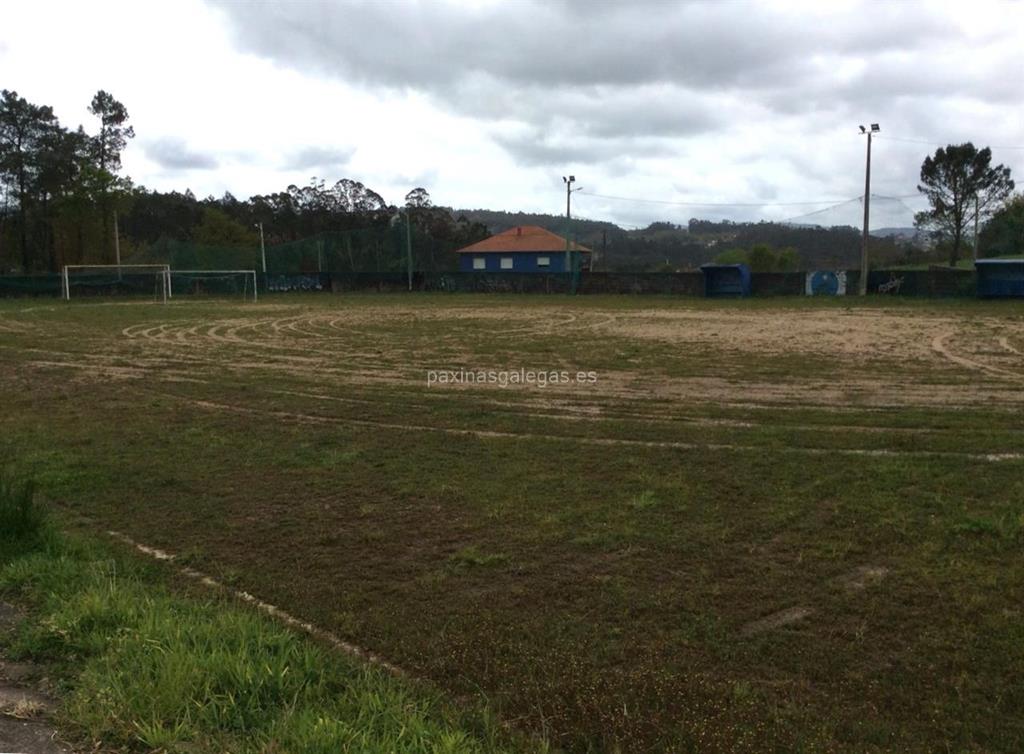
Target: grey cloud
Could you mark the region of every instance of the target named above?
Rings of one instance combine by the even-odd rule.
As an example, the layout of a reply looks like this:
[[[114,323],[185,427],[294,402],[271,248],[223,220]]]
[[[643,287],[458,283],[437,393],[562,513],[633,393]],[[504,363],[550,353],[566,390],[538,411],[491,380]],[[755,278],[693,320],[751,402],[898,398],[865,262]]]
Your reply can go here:
[[[568,131],[608,143],[564,148],[497,140],[506,148],[532,161],[569,155],[585,161],[593,155],[624,147],[623,137],[681,137],[714,130],[725,131],[744,118],[866,108],[877,111],[894,97],[946,91],[968,85],[971,77],[955,64],[938,64],[949,46],[964,42],[966,33],[940,12],[917,3],[872,4],[870,14],[857,7],[824,17],[808,11],[757,4],[678,2],[617,3],[537,0],[472,7],[442,2],[394,4],[365,0],[336,5],[325,3],[296,4],[275,0],[255,6],[212,0],[223,11],[239,47],[290,67],[364,85],[424,92],[450,111],[493,122],[513,122],[548,131]],[[866,66],[837,79],[837,72],[869,59],[885,60],[884,67]]]
[[[449,86],[475,70],[509,83],[553,85],[629,85],[666,81],[695,87],[752,86],[806,70],[816,53],[868,54],[892,49],[906,50],[958,34],[954,26],[921,6],[875,5],[869,15],[856,8],[824,25],[807,12],[775,12],[761,5],[724,3],[651,3],[642,9],[631,3],[507,3],[481,8],[468,8],[440,2],[406,4],[397,12],[394,3],[361,2],[342,5],[269,2],[257,7],[220,1],[242,47],[286,64],[376,84],[432,90]]]
[[[214,0],[240,48],[291,68],[374,89],[422,94],[447,111],[477,119],[493,140],[524,166],[601,165],[606,175],[626,171],[636,160],[678,157],[706,179],[716,164],[772,174],[772,184],[748,184],[758,198],[853,195],[861,181],[863,143],[854,132],[859,122],[882,122],[884,133],[921,138],[960,135],[987,121],[986,130],[1012,144],[1021,142],[1014,114],[1020,101],[1018,18],[984,34],[944,6],[912,2],[855,4],[840,10],[768,3],[569,0],[535,0],[467,6],[438,0],[404,3],[355,0],[343,4],[268,2],[255,6]],[[879,181],[913,188],[926,146],[904,151],[901,163],[876,167]],[[710,135],[732,153],[691,153],[684,138]],[[692,139],[707,150],[709,139]],[[849,128],[850,138],[832,136]]]
[[[355,148],[340,148],[311,145],[302,148],[294,152],[285,159],[285,169],[297,170],[319,169],[328,171],[343,168],[347,166],[355,152]]]
[[[206,170],[216,168],[218,164],[217,159],[210,154],[191,149],[183,140],[173,137],[167,137],[148,141],[143,144],[143,150],[146,156],[165,169],[178,170]]]
[[[665,157],[675,154],[670,145],[653,140],[622,140],[571,138],[553,138],[535,132],[515,135],[496,134],[493,139],[522,164],[533,166],[544,166],[555,165],[562,166],[606,163],[624,159],[624,154],[628,152],[629,158],[646,157]]]
[[[405,174],[397,176],[392,179],[394,183],[400,186],[408,186],[410,190],[416,187],[429,187],[437,184],[439,176],[439,172],[435,169],[428,169],[415,174]]]

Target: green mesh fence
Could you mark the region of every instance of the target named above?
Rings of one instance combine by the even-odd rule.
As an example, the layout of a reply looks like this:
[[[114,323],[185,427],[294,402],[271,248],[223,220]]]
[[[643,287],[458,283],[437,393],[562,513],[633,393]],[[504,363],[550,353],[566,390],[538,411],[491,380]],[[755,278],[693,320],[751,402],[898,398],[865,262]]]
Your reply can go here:
[[[87,270],[69,272],[68,283],[69,298],[73,299],[95,297],[131,297],[155,300],[163,300],[166,282],[162,271],[144,272],[129,272],[113,270]]]
[[[236,271],[177,271],[171,270],[171,292],[174,297],[187,296],[191,297],[236,298],[244,300],[253,300],[256,296],[257,285],[263,289],[263,284],[258,283],[259,273]]]
[[[58,274],[47,274],[45,275],[22,275],[0,276],[0,297],[23,297],[46,296],[61,296],[62,284],[62,277]]]
[[[454,244],[436,239],[413,226],[410,243],[405,223],[399,222],[386,227],[326,233],[312,237],[266,246],[266,270],[268,274],[299,275],[326,273],[398,273],[408,270],[411,245],[412,267],[416,271],[430,272],[454,269],[457,265]],[[208,270],[229,269],[248,269],[264,272],[260,247],[244,248],[212,246],[166,239],[161,240],[131,257],[130,263],[167,263],[174,269]]]

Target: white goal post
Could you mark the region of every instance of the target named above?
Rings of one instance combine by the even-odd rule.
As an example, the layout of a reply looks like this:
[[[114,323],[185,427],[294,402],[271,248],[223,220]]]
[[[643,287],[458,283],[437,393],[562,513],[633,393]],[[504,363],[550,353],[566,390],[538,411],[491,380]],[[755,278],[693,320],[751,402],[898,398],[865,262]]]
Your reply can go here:
[[[169,293],[173,293],[175,276],[187,276],[187,280],[200,282],[204,280],[209,281],[221,281],[235,277],[240,277],[244,280],[243,297],[247,298],[251,285],[252,297],[254,303],[258,301],[257,281],[257,272],[253,269],[219,270],[197,269],[191,270],[171,269],[169,273]]]
[[[159,280],[159,291],[155,292],[165,304],[171,296],[170,266],[166,264],[83,265],[64,265],[62,269],[62,298],[69,301],[71,297],[72,282],[87,282],[93,285],[116,285],[124,282],[124,276],[153,275],[154,281]],[[96,277],[107,276],[106,278],[97,282]],[[110,273],[116,274],[116,278],[109,278]]]

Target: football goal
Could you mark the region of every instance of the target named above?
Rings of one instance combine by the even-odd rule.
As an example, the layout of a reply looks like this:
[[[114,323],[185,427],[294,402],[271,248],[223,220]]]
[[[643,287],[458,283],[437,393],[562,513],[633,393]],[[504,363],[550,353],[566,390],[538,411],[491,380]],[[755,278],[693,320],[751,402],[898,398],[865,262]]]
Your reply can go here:
[[[141,264],[137,265],[65,265],[62,270],[62,293],[64,299],[97,296],[128,296],[143,297],[166,303],[171,296],[170,266],[165,264]]]
[[[175,296],[185,295],[203,297],[237,297],[255,302],[258,300],[257,284],[257,274],[255,270],[182,270],[174,269],[169,271],[170,293]]]

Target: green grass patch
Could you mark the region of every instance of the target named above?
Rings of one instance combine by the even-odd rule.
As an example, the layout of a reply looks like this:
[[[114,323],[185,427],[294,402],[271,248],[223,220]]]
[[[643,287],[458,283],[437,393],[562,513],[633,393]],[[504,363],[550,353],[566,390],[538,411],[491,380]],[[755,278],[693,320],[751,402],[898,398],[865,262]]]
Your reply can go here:
[[[60,677],[63,699],[57,719],[74,740],[106,750],[180,752],[290,752],[310,754],[342,752],[492,752],[545,749],[537,740],[528,746],[512,743],[485,711],[457,710],[435,692],[327,650],[249,609],[222,599],[189,598],[172,593],[153,569],[144,568],[97,545],[52,540],[50,549],[11,558],[0,570],[0,597],[29,606],[31,613],[7,649],[10,655],[51,665]],[[30,493],[18,487],[15,511],[33,511]],[[45,525],[42,514],[27,514],[26,537]]]
[[[34,476],[44,498],[155,547],[186,553],[194,566],[385,656],[454,699],[484,694],[502,721],[573,751],[1022,751],[1024,739],[1024,676],[1022,502],[1024,495],[1024,424],[1020,387],[1024,333],[1019,305],[1009,302],[868,297],[705,300],[675,297],[393,296],[273,296],[258,307],[203,303],[162,306],[42,305],[0,301],[0,313],[16,325],[0,339],[0,453]],[[597,370],[598,384],[545,389],[426,386],[425,370],[462,367]],[[286,745],[311,751],[342,724],[312,705],[310,736]],[[751,635],[745,626],[796,606],[814,611],[805,619]],[[284,746],[285,735],[268,722],[255,739]],[[158,744],[161,730],[151,721],[142,735]]]
[[[36,498],[35,485],[32,480],[20,480],[7,472],[0,470],[0,564],[15,555],[33,550],[44,544],[52,534],[45,510]]]

